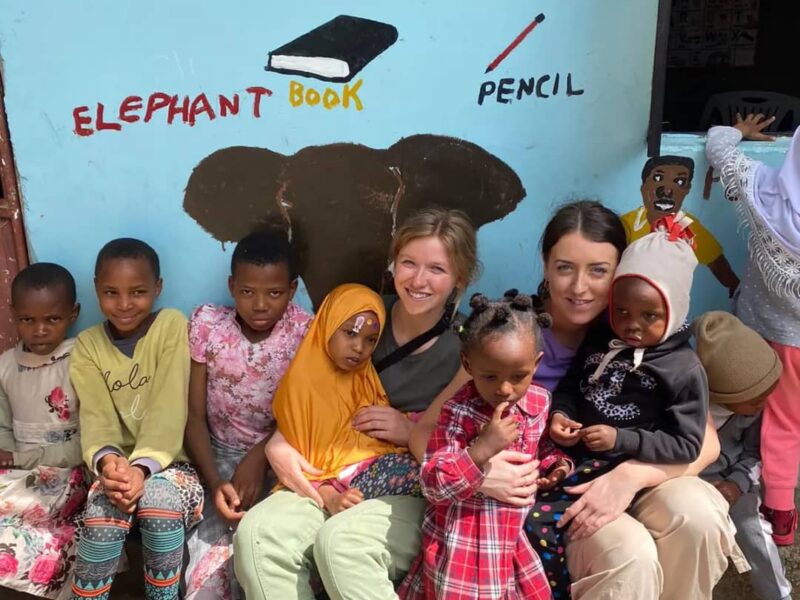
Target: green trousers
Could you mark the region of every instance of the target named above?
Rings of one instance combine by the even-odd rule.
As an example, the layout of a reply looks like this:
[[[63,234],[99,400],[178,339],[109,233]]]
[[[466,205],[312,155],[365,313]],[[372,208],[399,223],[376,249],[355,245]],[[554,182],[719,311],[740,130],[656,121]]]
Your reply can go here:
[[[423,498],[391,496],[365,501],[332,517],[310,500],[289,491],[278,491],[249,510],[238,526],[234,539],[234,557],[235,571],[248,599],[313,600],[314,596],[309,581],[315,565],[331,600],[379,600],[396,598],[393,581],[401,578],[415,559],[421,544],[420,528],[424,513],[425,504]]]

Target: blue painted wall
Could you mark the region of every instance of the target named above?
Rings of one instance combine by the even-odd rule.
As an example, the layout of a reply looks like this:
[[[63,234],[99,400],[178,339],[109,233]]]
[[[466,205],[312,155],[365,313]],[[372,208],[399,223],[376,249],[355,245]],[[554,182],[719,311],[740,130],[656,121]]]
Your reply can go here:
[[[644,0],[559,0],[484,2],[457,0],[390,2],[383,0],[330,2],[315,0],[281,3],[247,0],[229,4],[181,0],[110,3],[97,0],[4,0],[0,5],[0,55],[3,59],[6,108],[21,182],[27,232],[33,259],[61,262],[75,274],[84,307],[80,327],[99,320],[91,284],[94,256],[102,244],[113,237],[134,236],[147,240],[161,253],[165,283],[162,303],[187,310],[203,301],[224,301],[230,251],[201,229],[182,209],[183,189],[192,170],[203,157],[220,148],[238,145],[263,146],[289,155],[306,146],[336,142],[356,142],[383,149],[407,134],[430,133],[459,137],[480,145],[510,165],[520,177],[528,195],[513,214],[480,230],[480,252],[485,271],[475,287],[496,294],[509,287],[534,288],[541,274],[538,239],[554,206],[572,198],[597,197],[619,211],[637,207],[648,116],[657,1]],[[339,14],[350,14],[390,23],[399,31],[399,40],[360,72],[362,111],[289,105],[289,82],[293,79],[324,91],[326,83],[264,71],[267,52]],[[163,109],[148,123],[124,124],[122,131],[100,131],[86,138],[74,134],[73,108],[104,103],[107,118],[115,119],[120,102],[129,95],[147,96],[154,91],[183,95],[243,94],[241,114],[212,121],[201,115],[193,128],[179,122],[168,126]],[[487,98],[481,107],[477,102],[480,85],[487,80],[534,77],[572,72],[574,87],[586,90],[581,96],[525,97],[505,104]],[[744,248],[735,233],[733,213],[717,195],[709,201],[700,200],[704,166],[701,162],[688,206],[719,236],[739,273]],[[541,11],[547,18],[492,74],[484,75],[485,66]],[[725,291],[701,268],[695,311],[725,304]],[[701,157],[697,138],[666,139],[664,150]],[[269,88],[274,95],[261,101],[261,118],[254,118],[245,90],[249,85]]]

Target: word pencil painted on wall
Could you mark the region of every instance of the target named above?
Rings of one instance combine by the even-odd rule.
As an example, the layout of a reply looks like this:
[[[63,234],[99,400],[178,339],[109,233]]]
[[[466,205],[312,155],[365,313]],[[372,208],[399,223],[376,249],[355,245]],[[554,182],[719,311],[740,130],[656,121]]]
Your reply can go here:
[[[121,131],[124,125],[139,122],[149,123],[158,114],[168,124],[180,122],[193,127],[199,119],[214,120],[220,118],[239,115],[243,103],[238,92],[228,96],[219,93],[214,103],[204,92],[194,97],[167,94],[162,92],[154,92],[146,98],[134,95],[129,96],[122,100],[117,108],[107,111],[103,103],[98,102],[93,110],[88,106],[79,106],[73,109],[74,133],[79,136],[90,136],[99,131]],[[261,118],[261,100],[272,95],[272,91],[259,85],[246,88],[246,99],[251,105],[250,112],[254,118]]]
[[[531,96],[544,99],[553,97],[562,94],[567,97],[584,95],[585,90],[577,87],[573,82],[573,74],[568,72],[564,78],[559,72],[553,75],[545,74],[537,77],[515,78],[501,78],[497,82],[490,80],[482,83],[478,93],[477,105],[483,105],[485,100],[493,98],[497,103],[508,104],[515,100],[521,100],[525,97]]]

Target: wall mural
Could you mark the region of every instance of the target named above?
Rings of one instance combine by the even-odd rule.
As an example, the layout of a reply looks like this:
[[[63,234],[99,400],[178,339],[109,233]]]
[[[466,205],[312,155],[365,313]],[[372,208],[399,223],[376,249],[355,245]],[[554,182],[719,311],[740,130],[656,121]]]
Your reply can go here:
[[[363,106],[359,93],[363,80],[348,84],[362,69],[398,40],[397,28],[389,24],[353,16],[340,15],[270,52],[265,69],[276,73],[296,75],[345,84],[341,90],[328,87],[321,91],[293,80],[289,82],[288,100],[292,107],[322,105],[326,109],[336,108],[362,110]],[[213,94],[204,92],[193,96],[159,91],[144,96],[133,94],[108,107],[102,102],[74,107],[72,111],[73,134],[82,137],[88,137],[103,131],[120,131],[125,127],[138,122],[146,124],[155,118],[170,125],[180,123],[193,127],[200,120],[213,121],[218,118],[239,116],[242,105],[247,105],[242,114],[248,114],[257,119],[261,117],[262,99],[272,97],[273,91],[262,86],[248,86],[244,93]]]
[[[270,52],[265,69],[277,73],[303,76],[329,82],[346,84],[340,89],[327,87],[320,91],[315,87],[293,80],[289,82],[288,99],[292,107],[320,105],[329,110],[334,108],[363,110],[363,103],[358,95],[364,80],[360,79],[351,84],[351,80],[366,66],[398,40],[397,28],[389,24],[354,16],[340,15],[335,18],[315,28]]]
[[[496,68],[538,25],[544,21],[545,17],[544,13],[540,13],[490,64],[486,68],[485,73],[488,74]]]
[[[350,81],[356,74],[397,40],[398,32],[393,25],[353,16],[340,15],[269,53],[266,70],[317,78],[325,81],[346,83]]]
[[[739,280],[724,254],[723,248],[712,233],[693,214],[681,210],[684,200],[691,189],[694,172],[694,161],[689,157],[667,155],[649,159],[645,164],[642,173],[641,193],[643,202],[641,206],[621,216],[629,243],[642,237],[650,232],[653,224],[659,219],[667,215],[683,212],[694,221],[690,227],[694,235],[695,245],[695,253],[699,263],[708,267],[714,276],[732,295],[739,284]]]
[[[732,210],[699,210],[700,189],[676,191],[640,179],[649,106],[652,61],[641,60],[640,48],[652,46],[658,9],[639,0],[518,3],[465,10],[457,1],[394,3],[382,0],[341,9],[325,1],[280,4],[245,0],[221,22],[212,14],[198,14],[187,28],[185,11],[131,12],[115,4],[102,13],[70,10],[60,3],[34,8],[23,0],[0,2],[6,104],[25,196],[28,239],[35,259],[63,261],[83,284],[92,280],[92,256],[111,236],[140,236],[170,257],[163,303],[187,311],[202,301],[227,302],[224,280],[233,243],[257,226],[280,225],[293,234],[308,294],[297,298],[302,304],[317,304],[328,289],[350,279],[381,287],[391,233],[413,210],[435,203],[464,209],[479,229],[486,271],[474,287],[492,294],[541,278],[535,244],[554,205],[576,197],[598,197],[626,215],[630,236],[646,233],[651,219],[672,192],[675,210],[693,209],[712,233],[698,235],[700,247],[720,247],[698,271],[696,310],[725,306],[727,293],[745,257]],[[665,154],[685,154],[703,162],[699,141],[665,144]],[[102,318],[96,307],[87,303],[80,327]],[[625,181],[643,190],[626,200],[618,195]],[[629,24],[624,40],[613,34],[621,23]],[[212,35],[223,25],[237,36]],[[40,52],[31,52],[31,40],[40,40]],[[77,210],[93,219],[74,221]],[[584,149],[602,146],[602,157]]]
[[[518,175],[504,162],[474,143],[453,137],[423,134],[404,137],[384,151],[351,142],[305,147],[290,157],[266,148],[230,147],[218,150],[199,162],[189,178],[184,195],[184,210],[219,242],[237,241],[255,229],[279,225],[288,231],[298,254],[300,272],[315,308],[333,286],[354,281],[378,289],[383,281],[391,238],[397,226],[411,213],[430,204],[465,210],[477,227],[510,214],[526,194]],[[316,86],[290,79],[287,96],[293,108],[302,105],[364,109],[358,94],[364,80],[353,78],[399,39],[397,29],[390,24],[342,14],[269,52],[266,71],[333,82],[321,92]],[[540,15],[489,65],[497,67],[545,17]]]
[[[115,105],[110,106],[108,112],[104,103],[97,101],[92,109],[87,105],[75,107],[72,112],[73,122],[73,134],[86,138],[100,131],[120,131],[127,126],[140,121],[145,124],[158,117],[159,122],[165,122],[169,125],[180,123],[193,127],[201,116],[203,120],[213,121],[218,118],[237,117],[244,105],[244,114],[249,114],[256,119],[261,117],[261,107],[262,99],[272,96],[272,90],[259,86],[250,86],[245,89],[245,94],[236,93],[228,94],[208,94],[204,92],[193,96],[160,92],[155,92],[145,96],[129,95]]]
[[[279,225],[288,230],[298,254],[300,272],[315,308],[330,289],[344,282],[358,282],[379,289],[386,268],[388,249],[394,230],[406,217],[424,206],[437,205],[466,211],[477,228],[510,214],[526,194],[519,177],[507,164],[478,145],[452,137],[423,134],[406,137],[384,150],[349,142],[307,147],[290,156],[257,147],[228,147],[212,153],[197,165],[187,181],[183,209],[219,242],[237,241],[256,228]]]
[[[581,96],[586,91],[574,84],[572,72],[568,72],[563,75],[557,72],[523,77],[502,77],[498,81],[488,80],[481,83],[478,93],[477,102],[480,107],[488,100],[493,100],[499,104],[507,104],[527,98],[547,99],[561,95],[566,97]],[[489,74],[499,67],[506,59],[528,36],[535,29],[545,20],[545,15],[540,13],[520,32],[504,50],[491,61],[485,70],[485,74]]]

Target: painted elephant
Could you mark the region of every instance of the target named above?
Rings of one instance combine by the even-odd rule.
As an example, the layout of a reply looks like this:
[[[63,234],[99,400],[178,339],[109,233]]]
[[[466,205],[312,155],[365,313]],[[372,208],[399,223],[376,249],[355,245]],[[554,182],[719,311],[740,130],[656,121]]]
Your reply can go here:
[[[393,231],[408,215],[425,206],[435,205],[464,210],[477,227],[510,214],[526,194],[519,178],[507,164],[475,144],[451,137],[423,134],[405,137],[384,151],[349,142],[306,147],[289,157],[260,147],[225,147],[204,158],[194,169],[185,189],[184,210],[218,241],[237,241],[255,229],[278,225],[289,231],[298,255],[299,269],[315,308],[332,288],[343,282],[359,282],[378,289],[387,265],[387,254]]]

